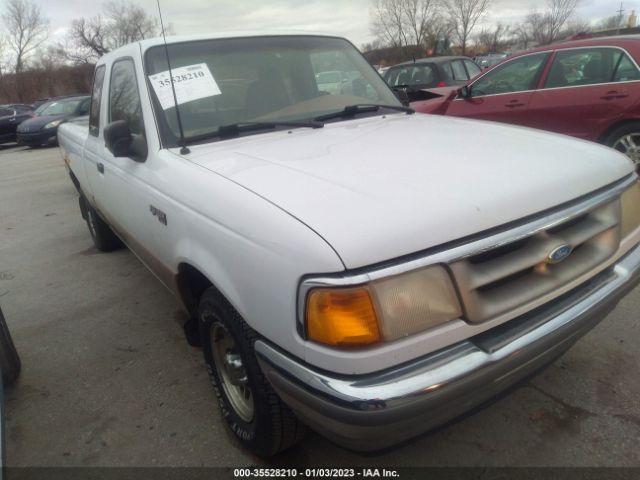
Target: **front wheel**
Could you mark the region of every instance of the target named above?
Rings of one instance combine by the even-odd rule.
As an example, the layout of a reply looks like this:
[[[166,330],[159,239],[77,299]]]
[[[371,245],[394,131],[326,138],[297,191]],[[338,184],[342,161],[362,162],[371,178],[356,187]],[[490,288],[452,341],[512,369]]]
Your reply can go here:
[[[224,299],[213,287],[204,292],[200,302],[199,313],[200,337],[202,344],[204,357],[223,418],[242,445],[249,450],[262,457],[271,456],[293,445],[304,437],[305,428],[286,405],[277,396],[262,373],[255,356],[254,345],[259,336]]]
[[[104,252],[108,252],[122,248],[124,245],[111,229],[107,223],[102,219],[96,211],[89,203],[84,196],[80,196],[79,200],[79,204],[82,215],[86,222],[94,243],[97,249]]]
[[[635,164],[636,170],[640,170],[640,122],[634,122],[620,127],[613,131],[605,140],[605,144],[627,155]]]

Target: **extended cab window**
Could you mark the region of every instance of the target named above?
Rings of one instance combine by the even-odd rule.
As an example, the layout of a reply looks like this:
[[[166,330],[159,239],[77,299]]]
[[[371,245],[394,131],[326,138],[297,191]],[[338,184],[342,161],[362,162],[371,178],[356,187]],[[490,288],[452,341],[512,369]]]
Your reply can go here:
[[[602,48],[594,47],[559,51],[557,52],[545,84],[545,88],[567,87],[616,82],[623,78],[638,79],[638,72],[636,67],[622,50],[615,48]]]
[[[106,69],[104,65],[97,67],[95,73],[91,100],[89,124],[89,130],[90,134],[97,137],[99,134],[99,127],[100,107],[102,95],[102,91]]]
[[[517,92],[534,89],[539,79],[542,68],[548,56],[548,53],[539,53],[516,58],[493,69],[472,84],[472,94],[474,97],[486,95]]]
[[[126,122],[132,134],[137,135],[143,135],[144,133],[141,105],[137,84],[134,64],[132,60],[128,59],[116,61],[112,66],[111,79],[109,89],[109,102],[110,122],[121,120]]]

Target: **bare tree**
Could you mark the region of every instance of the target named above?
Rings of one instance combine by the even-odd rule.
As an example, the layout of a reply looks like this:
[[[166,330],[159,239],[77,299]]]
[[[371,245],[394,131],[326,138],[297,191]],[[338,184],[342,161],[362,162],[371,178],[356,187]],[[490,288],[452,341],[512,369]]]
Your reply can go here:
[[[405,28],[409,33],[411,43],[418,46],[425,45],[429,29],[429,25],[436,20],[435,5],[435,0],[400,0],[404,13]]]
[[[31,53],[41,45],[46,39],[48,28],[48,21],[41,12],[40,7],[30,0],[8,0],[6,4],[2,18],[5,24],[6,32],[6,41],[9,49],[12,51],[14,59],[14,70],[16,74],[20,74],[23,70],[26,62]]]
[[[521,23],[516,26],[512,30],[514,38],[518,48],[527,49],[529,45],[533,40],[533,36],[527,23]]]
[[[372,31],[376,37],[386,45],[398,47],[409,46],[425,47],[429,42],[429,38],[434,26],[442,21],[436,9],[437,0],[374,0],[372,11]]]
[[[567,36],[588,33],[592,31],[593,29],[589,21],[581,18],[577,18],[567,22],[563,28],[561,36],[565,37]]]
[[[560,39],[567,23],[574,13],[579,0],[548,0],[546,10],[542,12],[533,12],[528,15],[525,20],[533,39],[540,45],[548,45]]]
[[[453,32],[462,49],[462,54],[465,55],[469,38],[477,23],[485,14],[490,3],[490,0],[447,0],[447,8],[451,22],[453,26]]]
[[[405,27],[404,14],[403,7],[400,0],[374,0],[372,11],[373,20],[371,29],[373,34],[384,43],[390,46],[397,47],[402,47],[409,44]]]
[[[161,31],[158,19],[153,15],[148,14],[143,8],[128,0],[116,0],[105,3],[103,14],[88,19],[82,18],[73,20],[70,33],[67,42],[68,58],[76,64],[92,62],[103,55],[120,46],[143,39],[159,35]],[[167,33],[171,33],[170,25],[167,29]]]
[[[614,15],[609,17],[605,18],[598,22],[597,27],[598,29],[607,30],[611,30],[620,28],[622,21],[622,15]]]
[[[560,38],[560,34],[567,23],[574,13],[578,3],[578,0],[549,0],[549,9],[547,15],[547,27],[548,43],[552,43]]]
[[[158,18],[154,15],[150,15],[141,7],[128,0],[113,0],[106,3],[104,7],[106,17],[110,22],[110,41],[117,47],[146,38],[157,36],[160,32],[160,27]]]
[[[68,58],[77,64],[85,63],[89,63],[99,58],[110,51],[108,36],[108,27],[101,16],[97,16],[89,19],[81,18],[72,21],[70,32],[65,49],[67,53]]]
[[[506,37],[509,35],[510,31],[509,27],[499,22],[491,29],[487,28],[483,28],[476,37],[476,45],[487,52],[497,52],[503,50],[508,42]]]

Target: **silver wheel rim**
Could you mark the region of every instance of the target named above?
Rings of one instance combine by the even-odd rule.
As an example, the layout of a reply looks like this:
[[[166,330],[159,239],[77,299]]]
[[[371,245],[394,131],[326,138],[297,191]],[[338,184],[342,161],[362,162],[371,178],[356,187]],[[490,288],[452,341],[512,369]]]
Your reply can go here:
[[[640,167],[640,132],[636,133],[632,133],[625,135],[621,137],[613,144],[613,148],[623,153],[629,157],[634,163],[636,167]]]
[[[253,396],[248,381],[248,377],[234,339],[225,326],[218,322],[211,324],[211,333],[210,338],[212,354],[215,368],[222,385],[221,385],[233,409],[244,421],[249,422],[254,418],[254,405]]]

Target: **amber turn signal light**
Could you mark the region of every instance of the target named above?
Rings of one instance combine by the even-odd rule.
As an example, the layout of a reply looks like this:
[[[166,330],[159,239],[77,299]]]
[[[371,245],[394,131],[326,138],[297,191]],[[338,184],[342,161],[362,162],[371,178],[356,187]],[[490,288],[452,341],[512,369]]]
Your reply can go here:
[[[344,347],[369,345],[381,341],[381,337],[377,318],[369,291],[364,287],[356,288],[315,289],[310,292],[307,298],[306,318],[307,338],[327,345]]]

